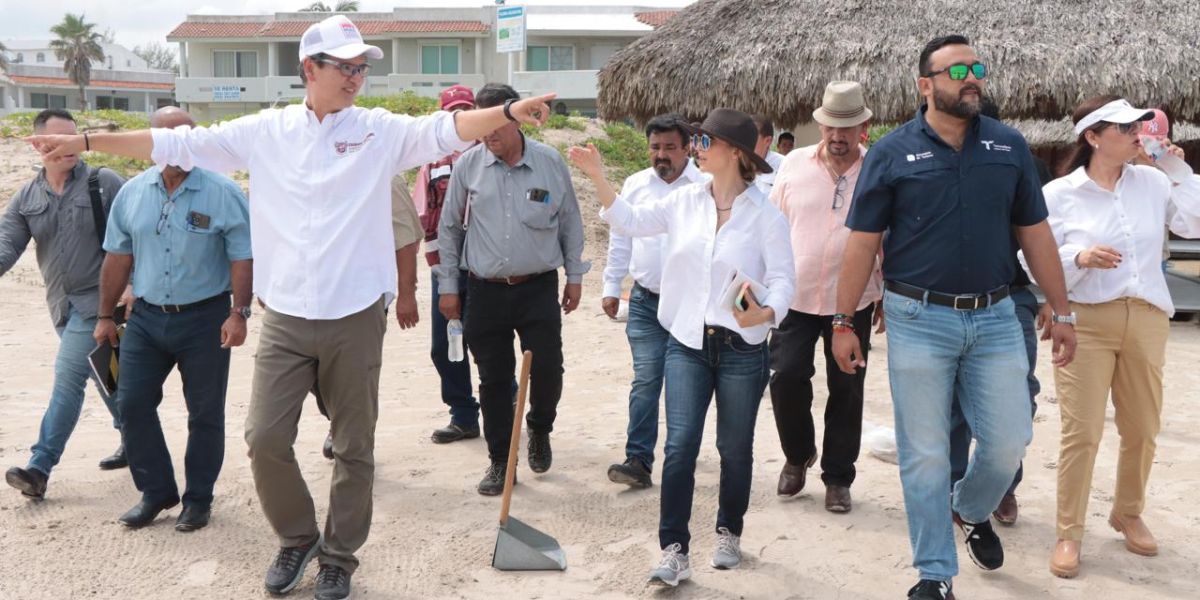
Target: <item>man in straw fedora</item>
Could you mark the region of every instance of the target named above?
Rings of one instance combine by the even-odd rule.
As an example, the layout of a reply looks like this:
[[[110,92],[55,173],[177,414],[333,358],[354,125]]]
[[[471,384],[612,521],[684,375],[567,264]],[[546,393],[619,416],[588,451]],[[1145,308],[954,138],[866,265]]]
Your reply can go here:
[[[865,368],[848,375],[838,369],[832,355],[833,317],[835,313],[838,276],[847,239],[851,231],[844,226],[866,150],[858,143],[873,114],[865,105],[862,87],[858,82],[834,81],[827,85],[822,105],[812,113],[821,133],[820,143],[793,151],[783,160],[770,197],[789,222],[797,280],[808,284],[798,287],[780,328],[772,333],[770,345],[771,369],[770,389],[775,419],[786,462],[779,477],[777,494],[792,497],[804,489],[807,470],[818,457],[812,413],[815,345],[823,339],[828,397],[824,414],[824,430],[821,457],[822,479],[826,486],[825,509],[840,513],[851,511],[850,489],[860,448]],[[851,318],[855,335],[866,353],[873,317],[882,327],[881,313],[876,312],[876,303],[881,297],[881,277],[876,266]]]
[[[880,140],[865,157],[846,225],[851,229],[838,286],[833,345],[838,366],[849,375],[866,365],[853,316],[874,271],[875,258],[885,231],[883,308],[888,328],[888,363],[901,475],[914,561],[921,580],[907,593],[910,600],[943,600],[953,597],[952,580],[958,570],[953,528],[956,523],[965,536],[968,555],[981,569],[992,570],[1002,566],[1005,552],[989,520],[1012,481],[1033,431],[1027,387],[1015,384],[1026,379],[1029,364],[1010,289],[1015,269],[1013,232],[1055,315],[1052,333],[1055,365],[1068,364],[1074,356],[1075,338],[1057,246],[1047,222],[1047,210],[1029,146],[1016,130],[979,115],[988,70],[964,36],[952,35],[930,40],[919,56],[917,85],[926,102],[911,120]],[[951,409],[955,393],[978,444],[964,478],[951,489],[950,447]]]
[[[250,204],[255,293],[266,303],[245,434],[260,503],[282,546],[266,573],[265,589],[274,594],[288,593],[301,581],[306,563],[319,554],[320,567],[314,596],[319,600],[341,599],[350,596],[350,578],[358,563],[355,553],[366,540],[370,528],[374,474],[374,436],[378,407],[378,387],[387,307],[397,295],[397,271],[390,215],[392,178],[398,173],[469,147],[475,140],[512,121],[541,125],[549,115],[553,94],[516,101],[486,110],[442,112],[419,118],[354,107],[354,99],[366,81],[370,60],[382,60],[382,50],[364,43],[356,26],[342,14],[310,25],[300,39],[298,56],[306,101],[280,109],[269,109],[211,127],[32,137],[28,141],[51,157],[93,150],[152,160],[160,166],[203,167],[222,172],[247,169],[253,194]],[[314,504],[293,452],[300,410],[319,373],[320,392],[331,419],[335,458],[324,535],[317,524]]]

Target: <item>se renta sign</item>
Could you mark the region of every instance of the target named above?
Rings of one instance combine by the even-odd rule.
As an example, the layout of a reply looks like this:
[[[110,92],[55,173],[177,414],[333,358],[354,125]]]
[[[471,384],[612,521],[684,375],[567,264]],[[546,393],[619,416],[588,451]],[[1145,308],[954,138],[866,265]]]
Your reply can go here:
[[[240,101],[241,88],[237,85],[214,85],[212,88],[213,101]]]
[[[521,6],[499,6],[497,10],[496,40],[497,52],[504,53],[521,52],[525,50],[526,38],[525,8]]]

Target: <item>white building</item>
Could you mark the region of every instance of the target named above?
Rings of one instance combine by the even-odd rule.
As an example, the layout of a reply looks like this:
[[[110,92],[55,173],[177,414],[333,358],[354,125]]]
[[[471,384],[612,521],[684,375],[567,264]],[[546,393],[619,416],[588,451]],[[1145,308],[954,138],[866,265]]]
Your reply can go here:
[[[384,58],[374,62],[362,92],[366,96],[394,94],[407,90],[433,97],[449,85],[462,84],[477,89],[487,82],[508,82],[523,94],[558,92],[555,109],[594,114],[598,71],[614,52],[665,22],[676,11],[634,6],[586,6],[581,4],[568,6],[527,6],[527,50],[521,53],[511,55],[496,53],[495,7],[463,8],[415,7],[396,8],[390,13],[348,13],[368,43],[382,47]],[[269,16],[231,16],[191,15],[168,35],[167,40],[180,44],[181,70],[176,82],[176,99],[200,120],[247,112],[304,96],[304,87],[298,76],[298,42],[305,28],[329,13],[279,13]]]
[[[0,71],[0,115],[16,112],[53,108],[80,109],[79,87],[68,79],[48,40],[4,40],[9,67],[7,71]],[[173,103],[174,73],[150,69],[145,61],[123,46],[105,43],[103,47],[106,59],[103,63],[94,63],[90,82],[86,90],[89,109],[114,109],[149,113],[160,107]]]

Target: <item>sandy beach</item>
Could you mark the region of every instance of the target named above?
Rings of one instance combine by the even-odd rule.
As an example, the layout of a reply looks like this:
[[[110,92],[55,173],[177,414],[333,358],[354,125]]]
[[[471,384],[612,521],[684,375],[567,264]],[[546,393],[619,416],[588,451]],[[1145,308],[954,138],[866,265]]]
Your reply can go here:
[[[851,514],[826,513],[818,469],[811,470],[808,489],[797,498],[779,499],[773,490],[783,460],[768,397],[758,415],[753,493],[742,542],[743,568],[719,572],[710,567],[719,470],[711,412],[699,461],[692,527],[694,578],[673,591],[645,587],[645,574],[657,560],[658,487],[631,491],[606,480],[607,465],[622,460],[631,362],[622,324],[612,322],[600,312],[600,276],[605,248],[593,198],[581,190],[584,213],[589,215],[587,257],[593,261],[580,310],[564,319],[565,385],[553,439],[555,464],[547,474],[535,475],[523,464],[511,511],[522,520],[556,537],[564,546],[570,568],[561,573],[502,573],[490,567],[500,501],[474,492],[487,460],[483,439],[438,446],[428,434],[448,421],[429,356],[429,272],[422,267],[419,295],[424,319],[415,330],[401,331],[392,320],[385,341],[377,438],[374,525],[354,578],[355,598],[630,598],[899,599],[915,581],[897,467],[862,453]],[[30,502],[8,487],[0,489],[0,599],[108,598],[266,598],[261,580],[278,544],[258,506],[242,435],[261,320],[255,317],[245,346],[234,349],[227,404],[226,456],[209,527],[186,535],[173,530],[174,508],[144,530],[127,530],[115,519],[139,499],[127,471],[100,472],[95,463],[115,448],[119,439],[95,390],[89,388],[83,414],[42,502]],[[1049,362],[1040,360],[1037,372],[1044,385],[1019,496],[1022,514],[1017,526],[998,528],[1008,556],[1003,569],[986,574],[973,566],[960,545],[956,594],[959,599],[1184,599],[1200,597],[1200,516],[1193,512],[1200,481],[1200,330],[1195,323],[1173,323],[1169,342],[1163,422],[1145,517],[1162,546],[1159,557],[1144,558],[1125,551],[1119,535],[1107,527],[1118,438],[1110,417],[1096,468],[1081,575],[1072,581],[1055,578],[1046,568],[1052,546],[1059,419]],[[0,466],[24,465],[48,400],[57,341],[46,307],[32,247],[0,285]],[[323,517],[332,467],[319,451],[328,425],[310,402],[301,418],[296,453]],[[876,337],[867,380],[865,420],[889,427],[892,421],[886,369],[886,336]],[[178,375],[170,376],[160,414],[182,488],[186,417]],[[16,140],[0,140],[0,204],[33,175],[33,152]],[[315,564],[291,598],[311,598]],[[813,409],[819,422],[825,399],[820,393]],[[658,462],[666,427],[661,425]]]

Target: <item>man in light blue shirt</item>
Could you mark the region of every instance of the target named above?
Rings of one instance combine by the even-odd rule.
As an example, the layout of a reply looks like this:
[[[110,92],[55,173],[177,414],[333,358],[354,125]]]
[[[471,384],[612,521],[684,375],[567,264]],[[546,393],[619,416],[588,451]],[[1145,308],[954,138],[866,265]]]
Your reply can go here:
[[[130,180],[114,201],[103,246],[108,253],[101,270],[99,319],[95,332],[96,341],[118,343],[111,313],[133,270],[133,293],[136,298],[120,347],[118,393],[122,427],[131,474],[143,499],[119,519],[128,527],[147,526],[161,511],[180,503],[170,456],[157,415],[164,381],[174,366],[179,366],[189,418],[184,507],[175,525],[177,531],[192,531],[208,524],[214,484],[224,458],[224,411],[231,347],[243,344],[252,291],[252,269],[248,203],[238,184],[221,175],[198,168],[188,171],[171,166],[162,171],[154,167]],[[190,115],[172,106],[154,113],[152,127],[193,126]]]

